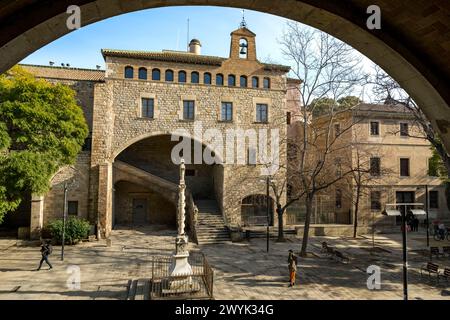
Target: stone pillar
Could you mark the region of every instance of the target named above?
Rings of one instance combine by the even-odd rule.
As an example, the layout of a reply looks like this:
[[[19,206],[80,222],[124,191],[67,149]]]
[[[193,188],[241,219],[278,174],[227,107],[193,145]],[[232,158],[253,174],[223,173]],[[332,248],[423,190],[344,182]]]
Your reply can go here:
[[[110,234],[112,227],[112,177],[112,163],[103,163],[98,166],[99,171],[98,182],[98,212],[97,212],[99,227],[100,236],[103,238],[108,238]]]
[[[30,233],[30,239],[32,240],[36,240],[40,239],[43,226],[44,203],[44,196],[32,195],[31,206],[31,210]]]

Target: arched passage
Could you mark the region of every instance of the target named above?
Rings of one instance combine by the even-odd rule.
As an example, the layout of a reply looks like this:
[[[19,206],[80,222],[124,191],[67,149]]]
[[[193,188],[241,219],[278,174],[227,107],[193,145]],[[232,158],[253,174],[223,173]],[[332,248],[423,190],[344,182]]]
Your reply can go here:
[[[450,55],[450,47],[442,45],[449,42],[450,21],[448,17],[450,10],[450,2],[435,0],[414,3],[408,2],[400,3],[388,0],[368,1],[364,0],[344,1],[298,0],[286,0],[282,2],[276,2],[269,0],[242,0],[238,2],[231,0],[167,0],[163,2],[156,0],[143,1],[137,0],[62,0],[45,5],[38,1],[32,2],[22,0],[0,5],[0,72],[4,71],[34,51],[69,32],[66,23],[68,16],[66,12],[69,5],[80,5],[83,26],[113,16],[143,9],[176,5],[199,5],[239,7],[278,15],[310,25],[326,32],[346,42],[378,64],[400,83],[417,102],[440,134],[448,150],[450,150],[450,91],[448,87],[450,82],[450,66],[446,58]],[[382,18],[382,28],[378,30],[369,30],[366,25],[368,5],[376,4],[381,8]]]
[[[110,221],[113,225],[117,224],[138,225],[152,224],[167,225],[176,228],[176,216],[178,200],[179,166],[173,157],[172,150],[179,141],[171,141],[171,136],[166,134],[158,134],[135,139],[125,147],[121,147],[113,159],[113,183],[114,187],[112,198],[113,203]],[[219,184],[223,181],[223,171],[220,165],[209,165],[205,163],[191,163],[187,162],[185,179],[187,188],[187,215],[191,214],[189,209],[193,204],[189,201],[210,200],[216,200],[221,195],[216,191],[221,188]],[[195,144],[199,144],[200,150],[204,151],[205,147],[195,140],[191,140],[191,154],[195,151]],[[187,216],[187,224],[189,228],[189,222],[192,217]]]

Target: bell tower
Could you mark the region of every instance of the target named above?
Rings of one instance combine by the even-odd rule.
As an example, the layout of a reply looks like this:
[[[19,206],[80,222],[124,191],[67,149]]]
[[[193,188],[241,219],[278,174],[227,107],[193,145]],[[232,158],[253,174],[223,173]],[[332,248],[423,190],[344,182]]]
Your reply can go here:
[[[239,59],[255,61],[257,60],[256,55],[256,44],[255,39],[256,35],[247,28],[246,22],[243,15],[242,21],[240,24],[240,28],[232,32],[231,34],[230,59]]]

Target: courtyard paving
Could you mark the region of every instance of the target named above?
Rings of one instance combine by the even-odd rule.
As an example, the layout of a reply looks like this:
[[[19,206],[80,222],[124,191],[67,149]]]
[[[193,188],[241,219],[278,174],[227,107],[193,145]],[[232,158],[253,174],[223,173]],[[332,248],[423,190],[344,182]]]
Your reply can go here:
[[[266,252],[266,239],[255,239],[239,243],[227,243],[219,245],[200,245],[190,244],[190,250],[204,253],[215,271],[214,284],[214,299],[277,299],[331,299],[335,300],[368,299],[402,299],[401,239],[399,234],[375,236],[375,250],[371,250],[372,240],[370,235],[357,238],[319,237],[310,238],[308,257],[299,259],[297,286],[288,288],[287,249],[300,250],[301,238],[291,238],[281,244],[271,240],[269,253]],[[103,241],[89,242],[65,247],[65,260],[60,261],[60,247],[55,246],[51,258],[54,268],[48,271],[45,263],[41,271],[35,271],[40,259],[39,246],[22,245],[14,240],[0,239],[0,299],[126,299],[128,281],[132,279],[149,278],[151,274],[151,260],[153,256],[170,254],[174,248],[175,232],[162,227],[154,226],[134,229],[125,227],[113,231],[110,247]],[[423,233],[410,234],[409,243],[409,299],[450,299],[450,288],[448,283],[438,285],[433,281],[420,277],[420,267],[427,261],[425,237]],[[350,258],[350,263],[344,263],[325,257],[320,251],[322,240],[337,248]],[[366,283],[368,276],[366,270],[369,265],[378,265],[381,269],[381,290],[368,290]],[[67,283],[71,275],[68,266],[79,266],[81,276],[81,287],[69,289]],[[450,259],[446,257],[435,261],[442,266],[450,266]],[[447,241],[436,245],[450,245]]]

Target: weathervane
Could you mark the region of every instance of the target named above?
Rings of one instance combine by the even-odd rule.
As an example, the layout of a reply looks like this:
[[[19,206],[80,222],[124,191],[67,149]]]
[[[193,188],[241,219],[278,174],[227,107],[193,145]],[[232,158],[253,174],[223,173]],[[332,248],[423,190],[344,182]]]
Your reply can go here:
[[[242,20],[240,24],[240,28],[248,27],[247,26],[247,24],[245,20],[245,16],[244,9],[242,9]]]

